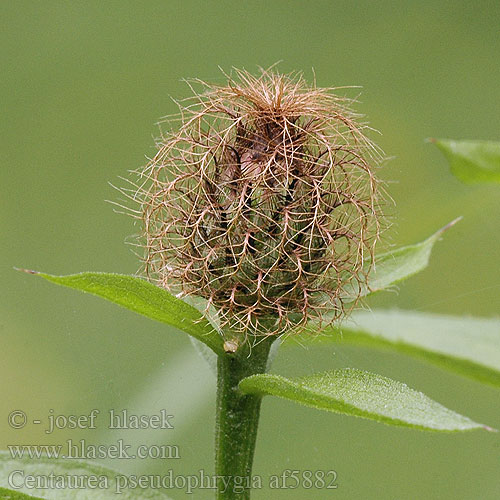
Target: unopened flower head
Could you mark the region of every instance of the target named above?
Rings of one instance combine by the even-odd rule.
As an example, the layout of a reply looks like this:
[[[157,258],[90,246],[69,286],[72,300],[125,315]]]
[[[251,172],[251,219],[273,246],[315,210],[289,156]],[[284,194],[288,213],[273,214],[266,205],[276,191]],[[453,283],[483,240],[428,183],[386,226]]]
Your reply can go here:
[[[363,134],[365,127],[349,107],[352,102],[334,94],[334,90],[308,85],[300,75],[283,75],[267,69],[257,76],[239,70],[223,85],[212,85],[197,81],[191,82],[191,90],[198,84],[202,89],[188,100],[181,103],[177,123],[159,139],[157,154],[141,172],[137,197],[141,201],[146,274],[161,286],[184,294],[200,296],[216,309],[222,326],[246,334],[277,334],[313,319],[339,319],[355,303],[366,281],[366,268],[362,263],[371,257],[379,234],[378,191],[374,171],[381,159],[376,148]]]

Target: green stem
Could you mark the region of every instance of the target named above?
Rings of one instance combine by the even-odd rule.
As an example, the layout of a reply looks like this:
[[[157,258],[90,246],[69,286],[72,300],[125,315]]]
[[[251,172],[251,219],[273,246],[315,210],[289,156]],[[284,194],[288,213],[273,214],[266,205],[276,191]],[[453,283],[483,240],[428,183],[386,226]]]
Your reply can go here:
[[[216,418],[216,452],[217,500],[249,500],[250,494],[252,465],[256,441],[261,402],[261,396],[245,395],[239,391],[238,384],[244,378],[251,375],[265,372],[271,344],[274,338],[268,338],[252,348],[241,346],[236,353],[219,355],[218,362],[217,401]]]

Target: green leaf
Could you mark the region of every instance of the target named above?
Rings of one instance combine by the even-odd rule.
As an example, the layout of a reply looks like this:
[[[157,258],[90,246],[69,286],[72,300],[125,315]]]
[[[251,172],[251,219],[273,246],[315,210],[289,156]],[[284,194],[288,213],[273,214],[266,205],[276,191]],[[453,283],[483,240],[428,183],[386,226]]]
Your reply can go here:
[[[0,500],[34,500],[32,499],[39,500],[44,500],[40,498],[42,497],[36,497],[15,491],[3,488],[0,487]]]
[[[289,336],[288,342],[297,342],[301,344],[330,343],[341,343],[388,349],[410,355],[434,363],[441,367],[462,375],[500,388],[500,319],[495,319],[462,317],[394,310],[388,311],[357,312],[339,326],[330,326],[323,329],[319,335],[314,335],[319,329],[312,323],[304,333]]]
[[[34,271],[23,270],[23,271],[40,276],[51,282],[93,294],[106,299],[130,310],[184,331],[195,338],[203,342],[218,354],[223,352],[223,339],[218,333],[196,308],[173,296],[165,290],[143,279],[131,276],[107,273],[85,272],[77,274],[62,276],[56,276]]]
[[[0,499],[22,500],[32,498],[40,498],[32,495],[41,495],[45,498],[56,500],[62,499],[85,500],[90,498],[98,500],[109,500],[119,498],[125,500],[145,500],[149,499],[170,500],[164,491],[148,484],[143,489],[137,485],[134,489],[131,482],[125,483],[131,477],[93,463],[71,460],[41,458],[37,459],[19,458],[13,459],[9,453],[0,451],[0,486],[11,488],[16,487],[14,492],[0,488]],[[45,482],[52,481],[54,487],[44,488],[37,488],[36,482]],[[62,488],[57,486],[59,481],[64,481]],[[121,495],[116,492],[121,489]],[[25,493],[31,496],[23,495]]]
[[[368,273],[368,284],[362,286],[360,291],[358,286],[359,285],[346,287],[344,299],[348,299],[354,297],[358,297],[360,292],[362,297],[388,288],[414,275],[427,267],[434,244],[439,240],[443,233],[458,222],[462,218],[457,218],[425,240],[419,243],[402,247],[387,253],[380,254],[375,260],[375,265],[374,267],[369,259],[365,265],[366,273]]]
[[[468,184],[481,183],[500,183],[500,142],[464,140],[460,141],[444,139],[429,139],[429,141],[435,144],[443,153],[449,162],[452,173],[463,182]]]
[[[306,406],[374,420],[388,424],[432,431],[461,431],[479,429],[492,430],[446,408],[419,392],[401,383],[382,376],[355,369],[340,369],[298,378],[288,379],[281,376],[269,374],[254,375],[242,380],[239,387],[241,391],[248,394],[271,395],[297,402]]]

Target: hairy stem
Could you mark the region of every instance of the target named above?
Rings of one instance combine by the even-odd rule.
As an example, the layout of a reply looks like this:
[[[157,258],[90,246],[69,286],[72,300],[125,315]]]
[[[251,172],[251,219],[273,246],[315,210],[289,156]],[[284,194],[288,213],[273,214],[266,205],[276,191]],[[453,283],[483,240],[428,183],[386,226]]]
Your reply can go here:
[[[261,402],[260,396],[242,394],[238,388],[239,381],[252,374],[265,373],[271,345],[274,338],[269,337],[251,349],[245,346],[241,346],[236,353],[229,353],[219,356],[218,361],[217,401],[216,416],[216,452],[217,500],[246,500],[250,498],[251,478],[252,465],[256,441]]]

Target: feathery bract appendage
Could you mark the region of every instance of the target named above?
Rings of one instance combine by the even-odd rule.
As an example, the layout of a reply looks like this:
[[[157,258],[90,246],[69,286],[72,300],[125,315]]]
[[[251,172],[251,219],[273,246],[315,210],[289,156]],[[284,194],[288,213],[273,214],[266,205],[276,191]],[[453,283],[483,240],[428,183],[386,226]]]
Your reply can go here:
[[[327,313],[330,321],[345,314],[344,288],[361,289],[367,278],[362,269],[363,260],[371,255],[379,234],[378,191],[373,171],[381,160],[376,148],[363,134],[364,127],[349,109],[347,100],[333,94],[331,90],[308,86],[300,75],[281,75],[269,70],[255,77],[244,71],[237,71],[236,79],[229,77],[226,85],[210,85],[197,81],[203,90],[181,104],[178,127],[160,138],[157,155],[140,173],[138,197],[141,203],[147,274],[161,286],[184,293],[201,296],[217,309],[222,325],[245,334],[274,334],[313,318],[320,318]],[[349,307],[356,303],[350,298]]]

